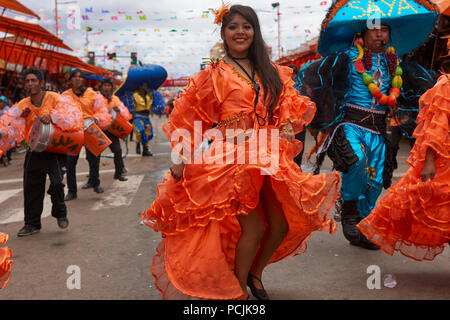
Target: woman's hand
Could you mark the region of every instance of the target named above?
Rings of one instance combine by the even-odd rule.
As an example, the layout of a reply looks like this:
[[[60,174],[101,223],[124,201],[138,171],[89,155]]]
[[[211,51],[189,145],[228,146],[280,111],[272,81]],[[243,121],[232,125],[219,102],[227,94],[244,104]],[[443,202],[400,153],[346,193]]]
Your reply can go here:
[[[170,168],[171,175],[173,176],[175,180],[179,181],[182,178],[185,165],[184,163],[179,163],[181,164],[173,164]]]
[[[426,157],[424,163],[424,165],[421,172],[421,178],[423,182],[433,179],[436,173],[435,162],[434,152],[432,149],[428,148],[426,153]]]
[[[280,138],[282,138],[287,140],[292,143],[295,141],[295,136],[293,128],[291,123],[289,123],[281,128],[280,133]]]

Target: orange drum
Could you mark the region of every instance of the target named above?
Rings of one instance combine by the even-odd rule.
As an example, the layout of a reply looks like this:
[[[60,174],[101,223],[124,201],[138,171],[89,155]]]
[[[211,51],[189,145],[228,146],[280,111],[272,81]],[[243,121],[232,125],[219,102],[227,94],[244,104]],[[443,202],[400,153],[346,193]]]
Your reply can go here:
[[[4,151],[0,150],[0,159],[3,155],[3,152]]]
[[[95,123],[95,121],[91,119],[84,119],[84,144],[89,151],[97,157],[112,143],[108,137],[104,133]]]
[[[74,132],[66,132],[52,124],[44,124],[38,119],[36,119],[30,133],[30,149],[34,152],[44,152],[42,151],[73,155],[78,155],[83,145],[84,134],[82,130]]]
[[[118,113],[115,110],[111,109],[112,124],[111,125],[107,130],[115,136],[121,139],[124,139],[128,137],[132,131],[132,125],[124,118]]]

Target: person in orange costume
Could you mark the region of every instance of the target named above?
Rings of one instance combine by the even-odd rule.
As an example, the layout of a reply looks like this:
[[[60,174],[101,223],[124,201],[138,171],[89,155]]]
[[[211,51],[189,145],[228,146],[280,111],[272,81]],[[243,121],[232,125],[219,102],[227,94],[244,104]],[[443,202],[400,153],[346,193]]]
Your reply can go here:
[[[0,250],[0,289],[1,289],[5,288],[10,278],[11,274],[12,264],[13,266],[14,261],[10,259],[12,256],[12,252],[10,248],[6,247],[1,247]],[[3,244],[7,242],[9,235],[1,232],[0,233],[0,244]]]
[[[158,196],[149,209],[142,213],[143,223],[161,233],[163,238],[154,257],[151,272],[164,299],[179,299],[189,297],[208,299],[247,299],[247,285],[256,299],[269,300],[261,281],[263,270],[267,265],[304,252],[311,233],[318,230],[334,233],[337,226],[327,216],[339,194],[340,177],[337,172],[315,176],[309,173],[303,173],[293,160],[303,147],[294,135],[304,129],[314,116],[316,106],[306,97],[301,97],[293,87],[290,68],[273,65],[265,49],[258,19],[254,10],[248,6],[234,5],[229,9],[225,6],[216,11],[216,23],[222,22],[221,33],[227,53],[225,57],[214,61],[204,70],[193,76],[182,94],[174,103],[175,107],[163,129],[171,140],[173,159],[182,158],[183,162],[173,164],[158,188]],[[213,141],[208,149],[202,142],[205,138]]]
[[[367,238],[381,247],[384,251],[390,255],[397,251],[408,257],[418,261],[427,260],[432,260],[443,251],[450,238],[450,137],[449,133],[450,113],[450,76],[446,74],[440,77],[436,85],[425,93],[420,99],[419,106],[418,124],[413,134],[416,139],[415,144],[407,161],[410,167],[404,176],[392,186],[370,215],[359,223],[358,227]]]
[[[62,95],[71,97],[76,102],[83,114],[83,119],[94,119],[101,129],[107,128],[111,123],[111,117],[104,104],[103,96],[91,89],[84,86],[85,78],[85,74],[80,70],[75,70],[71,72],[69,79],[71,82],[72,88],[62,93]],[[100,157],[96,157],[93,153],[86,148],[86,156],[89,163],[89,181],[81,188],[84,189],[93,188],[96,193],[103,193],[104,191],[100,184],[99,173]],[[64,201],[69,201],[77,198],[76,166],[78,161],[79,156],[68,155],[67,177],[68,191]]]
[[[103,96],[105,101],[105,105],[109,112],[113,110],[122,116],[126,120],[128,121],[132,119],[132,115],[129,113],[128,109],[117,96],[113,94],[113,84],[112,80],[108,79],[103,79],[100,86],[100,91]],[[105,134],[111,141],[110,150],[114,153],[114,158],[115,170],[114,179],[121,181],[126,181],[129,180],[125,177],[123,175],[125,169],[124,164],[122,157],[122,150],[120,144],[120,139],[108,131],[104,130]]]
[[[0,119],[0,150],[24,141],[29,142],[33,124],[38,120],[45,124],[52,123],[64,131],[78,131],[82,129],[82,114],[71,98],[63,97],[56,93],[41,90],[45,85],[43,73],[38,68],[29,68],[23,74],[24,83],[29,96],[10,108]],[[66,162],[67,155],[49,152],[35,152],[28,150],[24,163],[24,227],[17,232],[19,237],[31,235],[39,232],[41,228],[41,216],[43,209],[43,202],[45,194],[45,184],[47,173],[50,179],[50,186],[48,190],[52,203],[52,216],[56,218],[59,228],[67,228],[69,222],[67,218],[67,210],[64,199],[63,168]]]

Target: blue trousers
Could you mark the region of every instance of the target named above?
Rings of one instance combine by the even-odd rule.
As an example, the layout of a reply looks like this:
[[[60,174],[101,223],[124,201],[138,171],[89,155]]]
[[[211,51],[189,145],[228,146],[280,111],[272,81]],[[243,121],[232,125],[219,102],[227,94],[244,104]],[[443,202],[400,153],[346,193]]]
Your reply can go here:
[[[136,142],[138,143],[142,143],[143,146],[146,146],[148,143],[153,137],[153,130],[152,125],[149,118],[135,117],[133,121],[133,129],[136,135]]]
[[[344,201],[358,201],[358,208],[360,217],[364,218],[368,216],[374,207],[383,187],[383,173],[386,147],[384,137],[364,129],[351,124],[344,124],[343,127],[346,137],[358,159],[356,163],[352,165],[346,173],[341,173],[342,180],[341,191],[341,196]]]

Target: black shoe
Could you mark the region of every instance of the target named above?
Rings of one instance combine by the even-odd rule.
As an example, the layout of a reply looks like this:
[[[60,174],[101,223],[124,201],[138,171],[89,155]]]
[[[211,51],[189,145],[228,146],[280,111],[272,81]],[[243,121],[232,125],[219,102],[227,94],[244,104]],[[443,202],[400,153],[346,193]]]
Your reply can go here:
[[[34,226],[25,224],[25,226],[20,229],[17,235],[19,237],[27,236],[30,235],[41,232],[40,231],[40,229]]]
[[[342,201],[341,218],[341,222],[342,224],[344,237],[351,243],[360,243],[361,233],[357,227],[357,225],[360,221],[359,216],[359,212],[357,206],[357,201]]]
[[[380,250],[380,247],[377,245],[368,240],[363,234],[361,234],[361,238],[359,242],[354,243],[350,242],[351,245],[353,245],[361,247],[368,250]]]
[[[147,146],[145,146],[143,147],[143,151],[142,155],[145,156],[153,156],[153,154],[149,151]]]
[[[72,194],[74,193],[69,192],[66,196],[64,200],[65,201],[69,201],[75,199],[77,199],[77,194]]]
[[[128,173],[127,169],[124,167],[123,167],[121,171],[122,171],[122,174],[124,174]]]
[[[86,189],[93,188],[93,185],[92,184],[88,182],[89,183],[87,183],[81,187],[83,188],[81,189]]]
[[[122,176],[115,176],[114,179],[117,180],[121,181],[125,181],[129,180],[125,177],[121,175]]]
[[[61,218],[59,218],[57,219],[57,223],[60,228],[64,229],[68,227],[69,223],[68,219],[65,217]]]
[[[94,187],[94,192],[99,193],[103,193],[104,191],[104,189],[100,186],[96,186],[98,187]]]
[[[254,297],[258,299],[259,300],[269,300],[269,298],[266,291],[265,290],[261,280],[253,274],[249,273],[249,275],[247,279],[247,285],[250,289]],[[256,288],[254,284],[252,279],[255,279],[261,283],[261,286],[264,288],[260,289]]]

